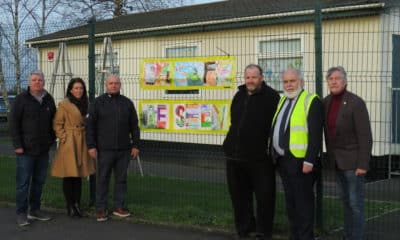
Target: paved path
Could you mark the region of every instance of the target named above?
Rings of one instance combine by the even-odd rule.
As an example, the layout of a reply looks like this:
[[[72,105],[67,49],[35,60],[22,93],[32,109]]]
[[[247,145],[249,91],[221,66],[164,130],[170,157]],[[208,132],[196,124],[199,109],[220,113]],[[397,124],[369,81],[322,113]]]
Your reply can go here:
[[[396,240],[400,239],[400,208],[399,210],[380,216],[368,220],[366,226],[365,240]],[[330,236],[327,236],[321,239],[323,240],[340,240],[342,235],[342,231],[338,231]]]
[[[61,240],[79,239],[80,240],[120,240],[124,239],[137,240],[177,240],[181,239],[190,240],[227,240],[231,238],[226,234],[208,233],[204,232],[192,231],[146,224],[135,224],[130,221],[122,220],[110,220],[106,222],[99,223],[93,218],[72,219],[64,214],[54,214],[54,219],[48,222],[40,222],[36,221],[26,227],[18,227],[15,223],[15,217],[14,208],[4,206],[0,208],[0,239],[7,240],[23,240],[27,239],[54,240],[54,239]]]

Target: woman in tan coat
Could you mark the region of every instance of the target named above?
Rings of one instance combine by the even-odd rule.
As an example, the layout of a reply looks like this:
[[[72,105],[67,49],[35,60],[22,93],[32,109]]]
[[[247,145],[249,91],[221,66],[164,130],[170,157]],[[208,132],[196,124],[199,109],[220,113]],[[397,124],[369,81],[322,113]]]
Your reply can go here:
[[[68,83],[66,98],[60,102],[53,123],[53,128],[59,141],[59,145],[56,153],[51,172],[52,176],[63,178],[63,190],[66,201],[68,215],[72,217],[82,217],[83,214],[80,208],[80,202],[82,186],[82,177],[86,177],[95,172],[95,165],[94,160],[89,157],[86,144],[85,133],[85,117],[87,113],[88,102],[85,84],[81,78],[74,78]]]

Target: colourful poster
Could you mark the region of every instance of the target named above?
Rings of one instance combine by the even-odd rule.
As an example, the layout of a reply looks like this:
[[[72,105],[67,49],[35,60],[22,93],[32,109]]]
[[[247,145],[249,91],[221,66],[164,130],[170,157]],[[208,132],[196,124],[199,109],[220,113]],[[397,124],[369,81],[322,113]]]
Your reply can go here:
[[[228,86],[232,83],[233,79],[232,75],[233,67],[232,61],[225,60],[221,60],[219,61],[215,61],[205,62],[205,66],[204,85],[209,86]]]
[[[148,59],[142,60],[142,69],[140,75],[140,86],[145,89],[180,89],[184,90],[197,89],[216,89],[233,88],[235,79],[236,69],[236,58],[223,56],[216,56],[212,57],[203,57],[181,58]]]
[[[199,86],[203,85],[204,67],[204,63],[200,62],[175,62],[174,67],[175,65],[174,74],[174,81],[176,86]]]
[[[229,127],[227,122],[228,116],[228,112],[229,104],[212,104],[211,119],[211,129],[214,130],[225,130],[227,131]]]
[[[172,72],[172,64],[169,62],[146,62],[144,66],[144,71],[143,84],[149,86],[167,86],[171,85],[170,73]]]
[[[193,129],[197,130],[201,128],[201,113],[200,104],[187,104],[186,107],[186,128],[189,129]]]
[[[144,100],[139,102],[139,107],[141,115],[141,129],[145,130],[189,133],[226,133],[229,127],[229,111],[230,102],[222,100],[208,101],[194,100],[190,101],[158,100]],[[173,124],[168,124],[173,121]]]
[[[168,129],[169,127],[169,105],[167,104],[143,104],[140,109],[140,113],[141,127],[145,129]]]
[[[212,105],[210,104],[202,104],[201,107],[201,128],[204,129],[211,129],[212,123]]]
[[[186,128],[186,105],[184,104],[175,104],[173,110],[174,108],[174,129],[178,129],[177,130]]]

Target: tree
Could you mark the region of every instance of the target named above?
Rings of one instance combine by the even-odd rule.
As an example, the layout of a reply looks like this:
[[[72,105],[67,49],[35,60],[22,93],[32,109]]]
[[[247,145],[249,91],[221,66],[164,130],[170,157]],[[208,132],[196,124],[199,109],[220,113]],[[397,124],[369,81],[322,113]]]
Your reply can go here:
[[[2,37],[0,34],[0,86],[1,94],[3,97],[4,102],[6,107],[7,112],[9,112],[10,108],[10,104],[8,98],[8,94],[6,85],[4,76],[3,71],[2,56],[1,58],[2,52]]]
[[[21,57],[22,59],[21,52],[22,43],[20,40],[20,31],[22,27],[30,16],[30,12],[36,7],[30,3],[33,1],[25,0],[2,0],[2,2],[0,5],[0,12],[3,18],[0,24],[0,33],[7,44],[11,51],[12,58],[12,62],[14,69],[15,78],[15,82],[17,89],[17,93],[21,93]]]
[[[25,10],[30,14],[32,22],[37,26],[39,36],[45,35],[46,31],[47,23],[50,19],[55,18],[58,16],[62,18],[63,18],[63,14],[59,11],[62,4],[64,0],[38,0],[34,1],[29,1],[33,3],[33,7],[31,6],[24,5]]]
[[[67,1],[66,3],[68,7],[75,10],[80,9],[80,11],[76,12],[75,15],[76,18],[80,18],[85,21],[94,16],[98,19],[106,19],[120,16],[125,15],[131,13],[140,12],[144,12],[152,10],[163,9],[165,8],[181,6],[188,2],[192,2],[192,0],[188,1],[182,0],[77,0],[75,1]],[[83,13],[88,13],[89,11],[90,15],[86,14]],[[71,11],[72,13],[75,11]]]
[[[30,54],[32,51],[22,44],[28,38],[36,37],[46,33],[47,22],[56,15],[60,15],[58,12],[61,6],[62,0],[2,0],[0,4],[0,13],[1,17],[0,28],[0,34],[4,42],[0,47],[3,48],[3,54],[10,54],[6,57],[4,59],[10,63],[14,70],[15,81],[13,81],[15,85],[17,93],[21,93],[21,76],[29,70],[29,66],[24,66],[24,64],[31,64],[32,62],[36,62],[36,54]],[[21,32],[23,34],[21,40]]]
[[[22,59],[29,65],[33,62],[37,62],[35,54],[29,54],[33,52],[22,44],[28,38],[32,38],[43,35],[49,32],[50,23],[57,23],[52,30],[57,31],[80,24],[86,23],[89,18],[96,17],[98,20],[121,16],[129,13],[140,12],[184,5],[193,0],[76,0],[72,1],[68,0],[0,0],[0,36],[3,40],[4,45],[0,45],[3,55],[7,54],[0,63],[9,62],[13,69],[14,82],[17,93],[21,93],[21,76],[29,71],[29,66],[23,66]],[[4,79],[4,73],[2,70],[2,84],[6,86],[6,79]],[[63,19],[63,21],[54,21],[57,19]],[[21,40],[21,30],[24,34]],[[7,67],[3,70],[10,71]]]

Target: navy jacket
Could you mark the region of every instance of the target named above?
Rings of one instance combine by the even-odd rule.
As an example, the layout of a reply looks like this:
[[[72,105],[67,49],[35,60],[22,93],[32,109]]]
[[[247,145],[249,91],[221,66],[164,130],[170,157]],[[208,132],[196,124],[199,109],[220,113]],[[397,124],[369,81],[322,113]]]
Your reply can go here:
[[[11,110],[10,129],[14,148],[23,148],[25,154],[32,155],[39,155],[48,151],[50,147],[55,141],[56,138],[52,126],[53,119],[56,111],[55,103],[53,98],[50,94],[46,93],[41,103],[31,95],[28,89],[17,96]]]
[[[94,103],[90,105],[86,125],[87,123],[86,135],[88,148],[96,148],[101,151],[108,150],[129,150],[134,147],[139,148],[140,134],[138,123],[138,119],[136,110],[131,100],[124,96],[119,94],[114,95],[104,94],[95,99]]]

